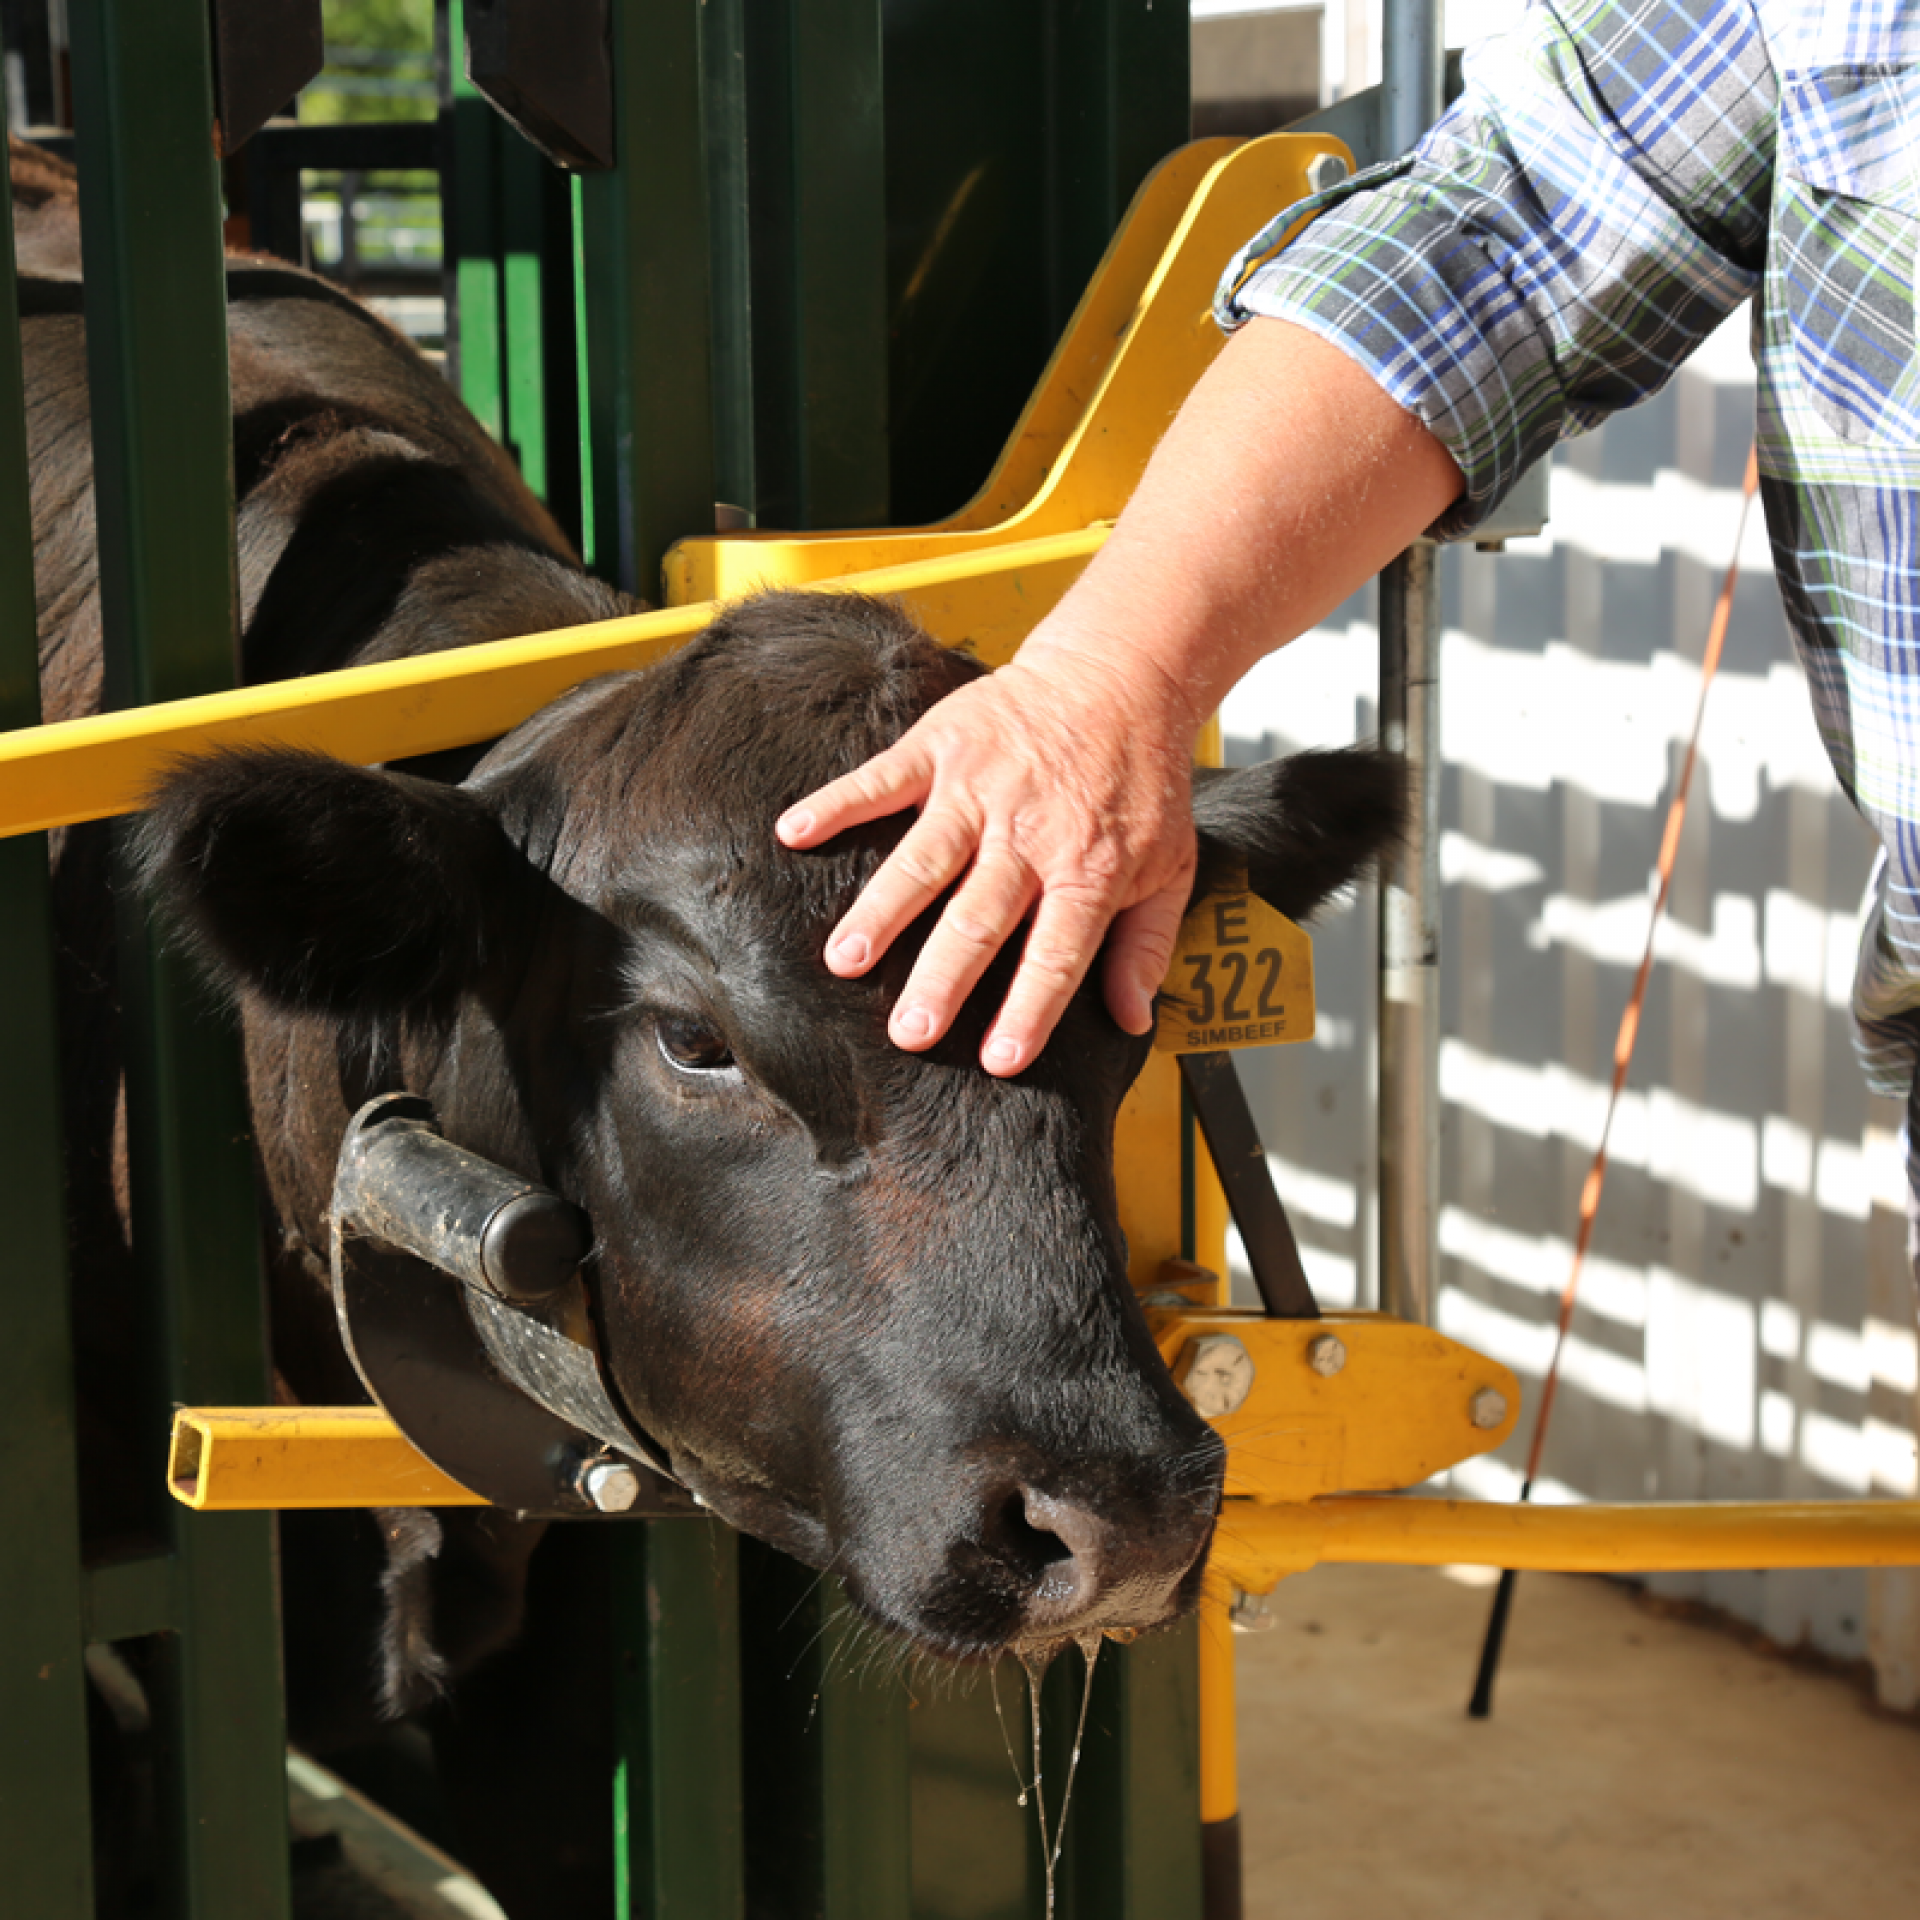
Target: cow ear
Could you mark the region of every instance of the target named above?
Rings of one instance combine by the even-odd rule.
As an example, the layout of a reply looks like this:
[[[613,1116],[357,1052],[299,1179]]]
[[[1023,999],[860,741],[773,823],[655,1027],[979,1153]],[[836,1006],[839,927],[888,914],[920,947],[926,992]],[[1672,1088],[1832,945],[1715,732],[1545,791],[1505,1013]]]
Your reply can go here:
[[[1406,827],[1406,785],[1402,760],[1378,748],[1360,747],[1306,753],[1245,768],[1196,775],[1193,809],[1200,850],[1194,897],[1231,884],[1242,870],[1252,891],[1288,918],[1302,923],[1334,896],[1363,877],[1400,844]]]
[[[490,928],[502,924],[501,903],[521,860],[492,814],[467,791],[400,773],[351,766],[319,754],[264,748],[180,762],[154,790],[134,844],[141,884],[210,972],[231,988],[246,988],[284,1009],[352,1018],[441,1011],[487,964]]]

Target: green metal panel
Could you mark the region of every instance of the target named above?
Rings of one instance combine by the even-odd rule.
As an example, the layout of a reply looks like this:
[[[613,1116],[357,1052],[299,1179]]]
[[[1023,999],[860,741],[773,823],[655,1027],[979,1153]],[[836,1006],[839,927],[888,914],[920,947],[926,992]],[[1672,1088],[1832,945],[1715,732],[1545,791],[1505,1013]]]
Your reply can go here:
[[[750,161],[754,387],[759,518],[766,526],[817,527],[884,524],[888,513],[885,129],[881,79],[881,9],[873,0],[769,0],[747,13],[748,152]]]
[[[88,339],[108,696],[116,704],[182,696],[231,683],[235,668],[234,563],[223,278],[205,9],[193,0],[75,0],[70,10],[87,284]],[[159,1306],[162,1361],[141,1428],[158,1508],[170,1401],[246,1404],[268,1393],[251,1155],[233,1040],[176,962],[158,952],[123,891],[120,943],[136,1261]],[[268,1920],[287,1911],[287,1857],[272,1522],[264,1516],[191,1517],[166,1513],[176,1563],[177,1632],[158,1638],[151,1676],[164,1743],[159,1757],[179,1911],[198,1920]]]
[[[1056,1880],[1060,1920],[1199,1920],[1202,1912],[1198,1760],[1198,1676],[1196,1627],[1191,1623],[1125,1648],[1109,1644],[1099,1654]],[[1028,1683],[1017,1663],[1005,1659],[994,1676],[972,1676],[917,1703],[912,1713],[912,1913],[916,1920],[1043,1920],[1045,1873],[1037,1804],[1020,1798],[1034,1777]],[[1050,1833],[1057,1833],[1084,1690],[1084,1662],[1071,1650],[1054,1661],[1042,1687],[1042,1780]]]
[[[617,1710],[620,1752],[615,1790],[616,1920],[737,1920],[743,1912],[739,1610],[735,1535],[720,1524],[679,1521],[623,1528],[615,1545],[615,1623]]]
[[[985,478],[1134,191],[1159,159],[1189,137],[1188,9],[1122,0],[945,0],[887,6],[885,53],[892,516],[900,524],[931,520],[961,504]]]
[[[1026,1679],[1018,1665],[1008,1659],[991,1675],[969,1675],[946,1697],[923,1698],[909,1717],[912,1746],[912,1913],[916,1920],[1040,1920],[1043,1882],[1034,1805],[1020,1805],[1018,1795],[1032,1773]]]
[[[10,1570],[0,1594],[0,1838],[0,1876],[10,1906],[52,1920],[90,1920],[93,1910],[80,1553],[72,1366],[51,961],[52,935],[45,837],[0,842],[0,1059],[6,1062],[6,1098],[0,1102],[0,1217],[8,1223],[5,1274],[8,1323],[0,1358],[0,1529]],[[39,720],[32,541],[11,222],[0,225],[0,729],[30,726]]]
[[[1134,0],[1052,0],[1048,56],[1054,148],[1052,189],[1054,241],[1060,252],[1064,282],[1053,295],[1072,306],[1138,186],[1170,149],[1184,142],[1190,133],[1190,30],[1184,6],[1143,7]]]
[[[699,0],[615,0],[612,22],[617,167],[579,181],[582,316],[585,340],[581,376],[591,506],[585,536],[596,570],[649,599],[658,598],[661,558],[672,540],[712,529],[714,499],[711,388],[711,314]]]

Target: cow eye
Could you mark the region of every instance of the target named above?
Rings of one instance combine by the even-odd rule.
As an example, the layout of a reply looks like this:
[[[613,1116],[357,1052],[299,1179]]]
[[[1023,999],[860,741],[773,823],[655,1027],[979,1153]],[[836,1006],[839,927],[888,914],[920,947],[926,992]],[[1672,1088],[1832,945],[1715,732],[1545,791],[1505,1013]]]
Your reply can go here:
[[[663,1016],[656,1023],[656,1039],[661,1054],[670,1065],[683,1072],[702,1073],[721,1071],[734,1066],[734,1056],[724,1036],[714,1027],[702,1021],[674,1016]]]

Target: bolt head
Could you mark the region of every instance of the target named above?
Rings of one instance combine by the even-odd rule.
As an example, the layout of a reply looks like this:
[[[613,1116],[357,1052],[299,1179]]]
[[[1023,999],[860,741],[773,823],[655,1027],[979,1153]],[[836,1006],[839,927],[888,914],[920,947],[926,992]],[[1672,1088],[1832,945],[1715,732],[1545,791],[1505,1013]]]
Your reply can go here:
[[[1338,184],[1349,176],[1350,168],[1337,154],[1321,153],[1307,163],[1306,176],[1310,191],[1317,194]]]
[[[1252,1593],[1235,1588],[1232,1593],[1229,1609],[1230,1624],[1238,1631],[1251,1633],[1270,1631],[1277,1623],[1277,1617],[1271,1609],[1270,1595]]]
[[[640,1494],[640,1482],[637,1470],[625,1462],[614,1460],[599,1460],[587,1464],[580,1472],[577,1483],[580,1490],[597,1511],[606,1514],[624,1513],[634,1506]]]
[[[1477,1430],[1490,1431],[1500,1426],[1507,1417],[1508,1407],[1505,1395],[1493,1387],[1482,1387],[1473,1394],[1469,1410],[1471,1423]]]
[[[1247,1399],[1256,1375],[1255,1361],[1242,1342],[1231,1334],[1207,1334],[1189,1340],[1180,1354],[1175,1377],[1191,1404],[1204,1420],[1218,1420],[1237,1412]]]
[[[1343,1369],[1347,1360],[1347,1351],[1343,1341],[1331,1334],[1321,1334],[1311,1340],[1306,1351],[1307,1361],[1313,1372],[1324,1378],[1331,1378]]]

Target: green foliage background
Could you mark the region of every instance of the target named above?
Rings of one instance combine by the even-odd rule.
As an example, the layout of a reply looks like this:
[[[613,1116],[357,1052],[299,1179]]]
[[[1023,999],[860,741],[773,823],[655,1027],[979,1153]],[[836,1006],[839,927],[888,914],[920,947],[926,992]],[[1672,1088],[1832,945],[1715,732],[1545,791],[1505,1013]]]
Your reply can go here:
[[[433,80],[434,11],[432,0],[324,0],[323,25],[329,60],[324,71],[301,96],[298,113],[303,121],[327,123],[430,119],[434,114]],[[363,57],[369,55],[391,56],[378,64]]]

